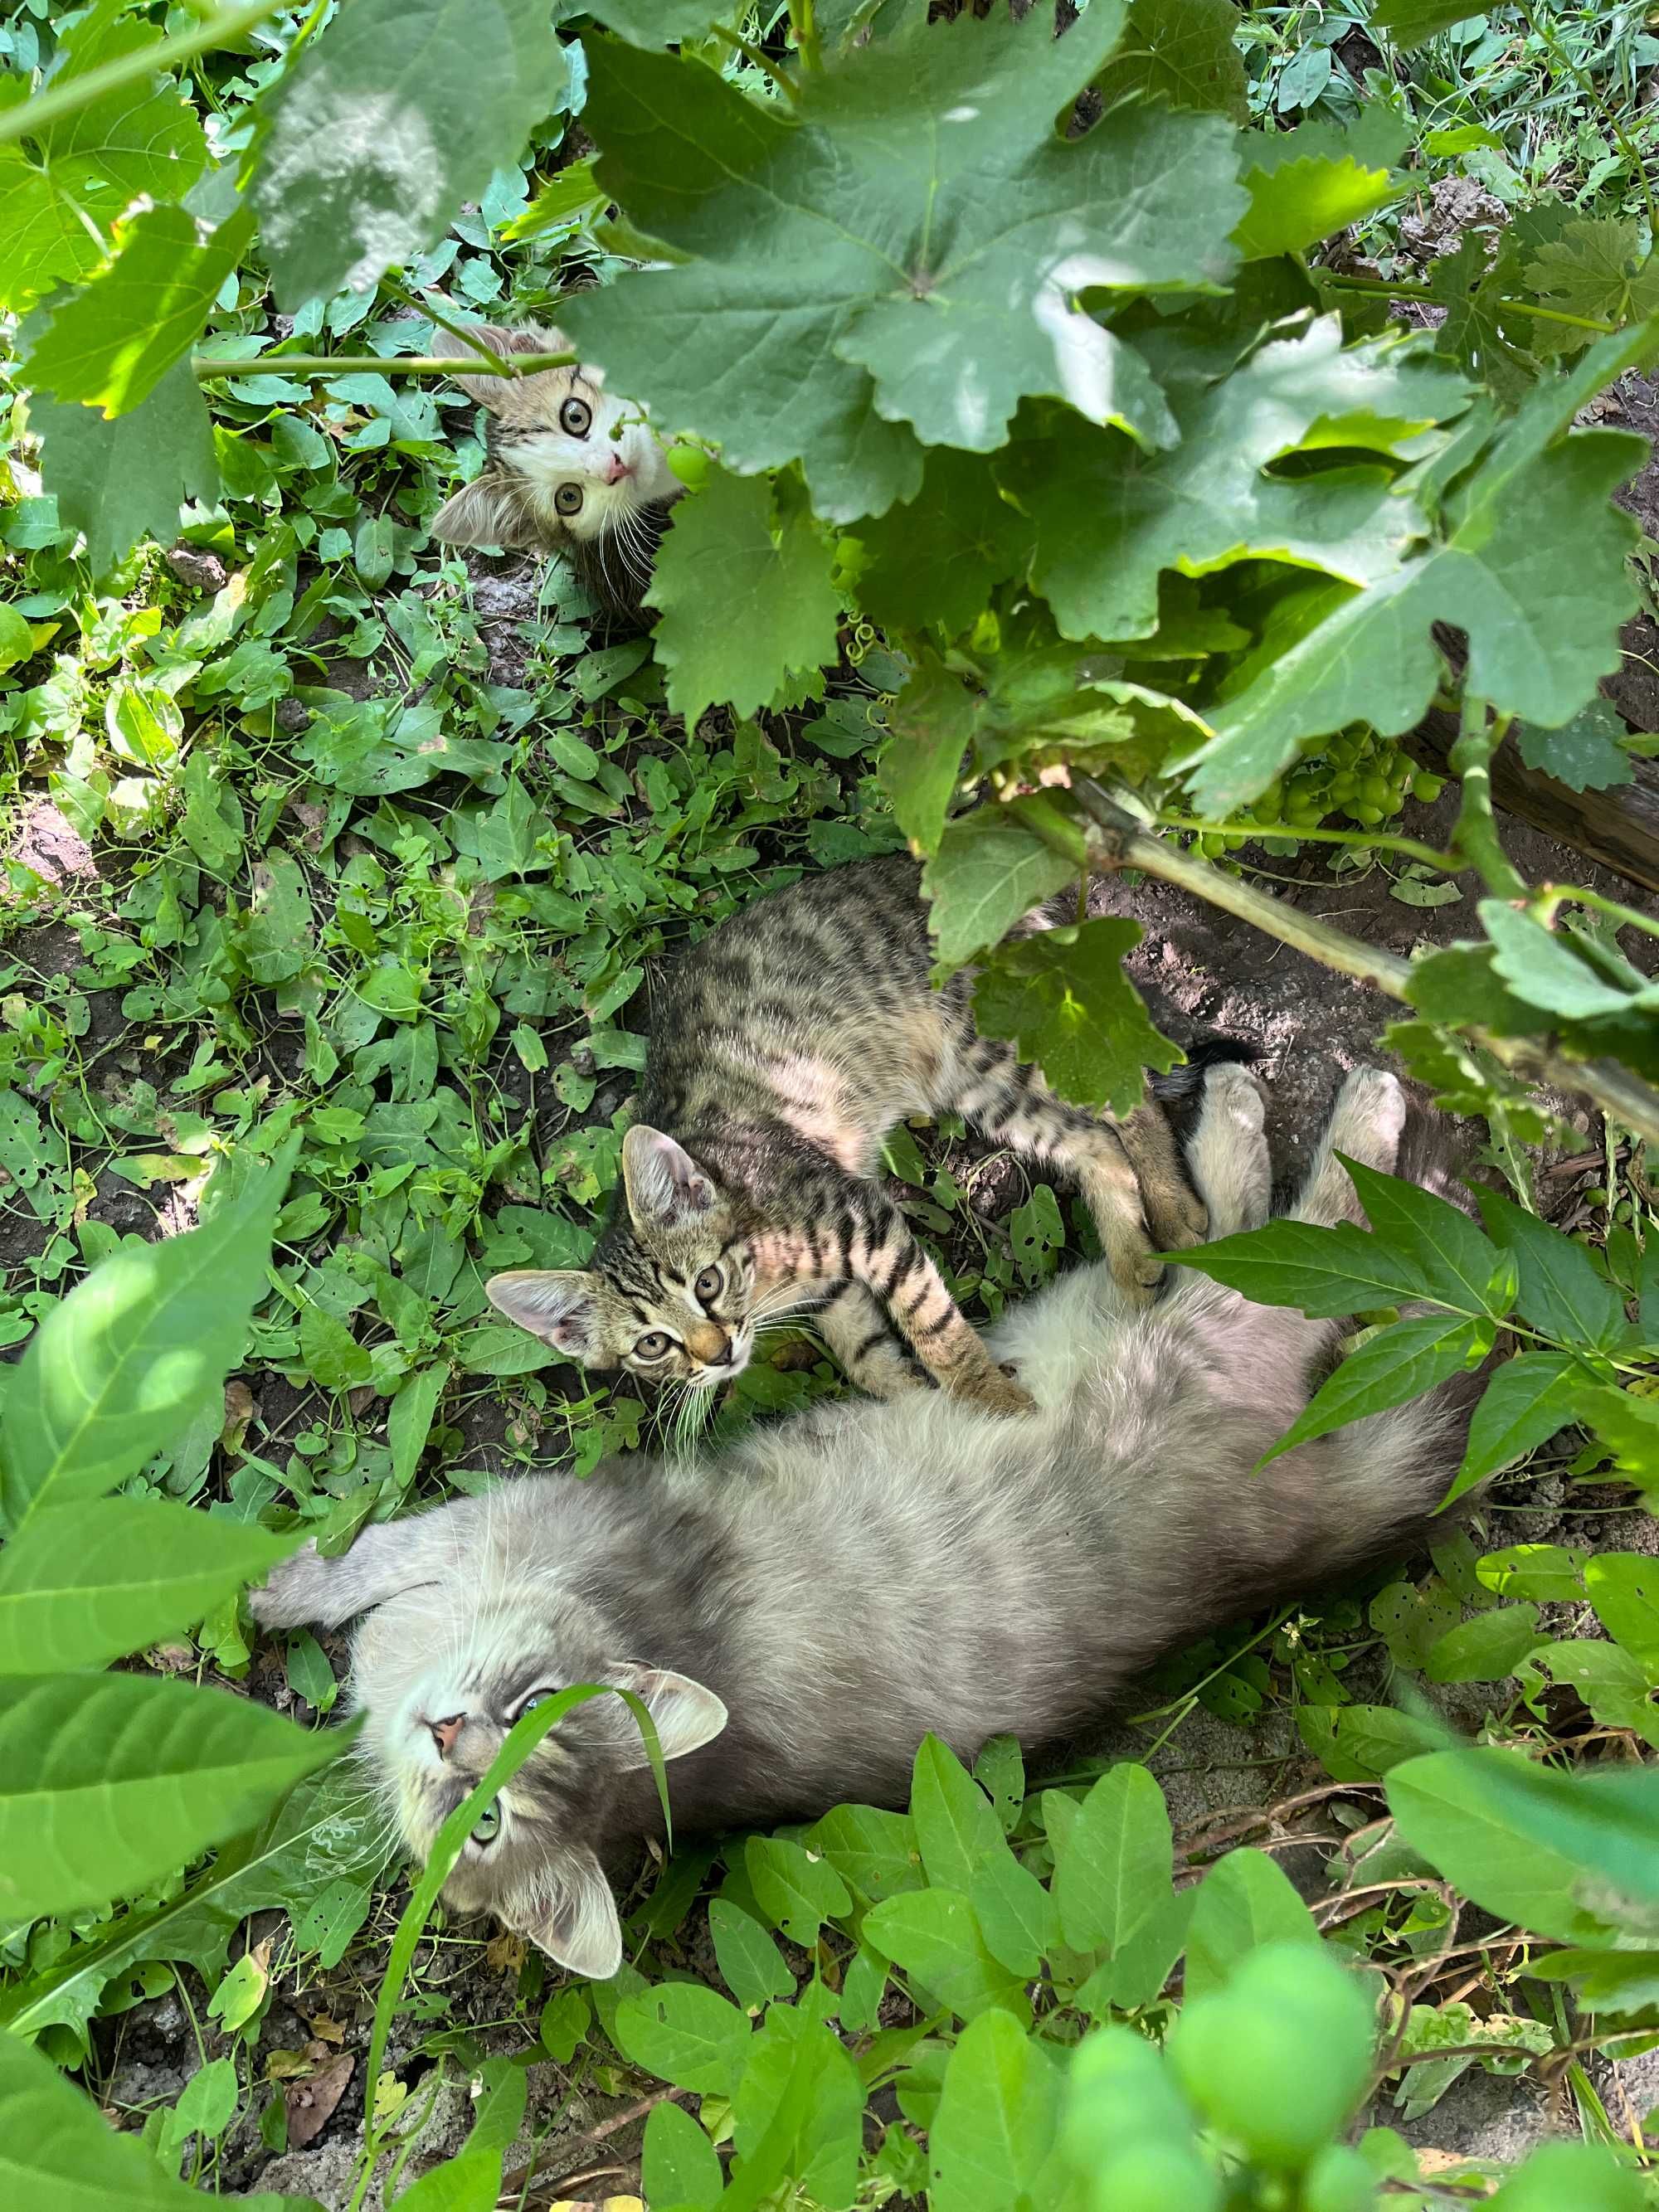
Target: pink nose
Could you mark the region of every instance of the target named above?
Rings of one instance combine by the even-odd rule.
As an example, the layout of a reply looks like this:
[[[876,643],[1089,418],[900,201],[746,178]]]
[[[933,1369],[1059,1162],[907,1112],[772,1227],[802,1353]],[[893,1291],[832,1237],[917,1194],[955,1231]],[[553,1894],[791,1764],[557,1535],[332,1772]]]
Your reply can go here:
[[[442,1758],[447,1758],[465,1723],[465,1714],[457,1714],[447,1718],[425,1723]]]
[[[623,459],[619,452],[613,449],[607,458],[603,481],[608,484],[613,484],[632,475],[631,466]]]

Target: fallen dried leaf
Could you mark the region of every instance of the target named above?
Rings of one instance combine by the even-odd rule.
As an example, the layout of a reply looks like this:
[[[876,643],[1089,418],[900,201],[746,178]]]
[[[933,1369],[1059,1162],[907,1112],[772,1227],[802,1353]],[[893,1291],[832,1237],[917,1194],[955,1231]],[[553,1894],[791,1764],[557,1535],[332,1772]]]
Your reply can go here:
[[[495,1936],[486,1944],[485,1957],[487,1965],[492,1971],[517,1972],[523,1966],[527,1954],[526,1942],[521,1936],[504,1932]]]
[[[354,2055],[343,2052],[325,2062],[309,2076],[283,2082],[283,2092],[288,2112],[288,2143],[290,2149],[304,2149],[316,2140],[337,2106],[350,2080],[356,2062]]]

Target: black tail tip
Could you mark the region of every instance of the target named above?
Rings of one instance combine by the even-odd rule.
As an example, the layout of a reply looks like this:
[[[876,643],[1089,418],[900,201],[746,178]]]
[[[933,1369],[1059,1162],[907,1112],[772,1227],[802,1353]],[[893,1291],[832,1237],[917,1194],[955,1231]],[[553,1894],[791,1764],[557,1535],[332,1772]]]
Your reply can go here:
[[[1190,1098],[1201,1089],[1204,1074],[1212,1066],[1230,1063],[1250,1066],[1265,1056],[1264,1048],[1255,1041],[1214,1033],[1188,1044],[1186,1061],[1165,1073],[1152,1071],[1148,1077],[1152,1096],[1161,1102],[1174,1103]]]

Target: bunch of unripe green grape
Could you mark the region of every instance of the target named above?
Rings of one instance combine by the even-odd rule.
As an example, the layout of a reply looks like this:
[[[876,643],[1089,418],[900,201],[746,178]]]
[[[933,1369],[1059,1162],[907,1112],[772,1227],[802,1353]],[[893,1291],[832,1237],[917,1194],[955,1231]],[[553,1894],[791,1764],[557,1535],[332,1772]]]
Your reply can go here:
[[[1362,829],[1375,829],[1401,814],[1408,796],[1432,802],[1444,787],[1444,779],[1419,769],[1395,743],[1368,731],[1337,738],[1326,750],[1303,760],[1273,782],[1236,818],[1255,824],[1253,830],[1235,833],[1202,832],[1195,839],[1196,849],[1207,858],[1215,859],[1256,839],[1292,843],[1299,833],[1320,826],[1329,817],[1340,814]]]

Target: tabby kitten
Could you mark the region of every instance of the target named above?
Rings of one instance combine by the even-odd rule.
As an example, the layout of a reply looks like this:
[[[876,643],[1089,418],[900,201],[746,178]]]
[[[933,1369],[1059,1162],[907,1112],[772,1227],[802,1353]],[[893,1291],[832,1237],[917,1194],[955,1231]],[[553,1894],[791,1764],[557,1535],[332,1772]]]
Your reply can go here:
[[[1459,1462],[1474,1376],[1255,1466],[1319,1383],[1346,1324],[1254,1305],[1200,1274],[1183,1272],[1155,1308],[1127,1299],[1107,1265],[1079,1267],[1009,1312],[994,1332],[994,1352],[1015,1358],[1039,1402],[1030,1423],[990,1424],[940,1393],[883,1405],[847,1399],[749,1434],[713,1462],[522,1480],[398,1524],[367,1528],[342,1559],[303,1552],[277,1567],[253,1610],[268,1628],[369,1615],[355,1635],[350,1699],[368,1716],[361,1747],[409,1844],[422,1854],[525,1710],[562,1685],[610,1682],[632,1689],[652,1711],[668,1759],[676,1832],[810,1819],[844,1799],[902,1805],[917,1742],[931,1729],[967,1760],[1000,1731],[1035,1745],[1068,1735],[1102,1712],[1155,1656],[1242,1613],[1406,1548],[1425,1530]],[[637,1726],[619,1699],[594,1698],[563,1720],[480,1820],[445,1892],[460,1910],[490,1909],[574,1972],[604,1978],[619,1966],[623,1938],[605,1867],[662,1828]],[[1188,1158],[1218,1237],[1262,1224],[1271,1178],[1259,1088],[1246,1069],[1212,1068]],[[1339,1151],[1384,1171],[1395,1167],[1406,1103],[1393,1076],[1362,1069],[1346,1082],[1292,1218],[1328,1224],[1360,1216]]]
[[[852,1381],[878,1397],[926,1385],[888,1332],[890,1317],[929,1376],[947,1392],[997,1414],[1030,1413],[1030,1396],[991,1358],[895,1204],[874,1180],[884,1134],[905,1116],[954,1110],[985,1135],[1076,1180],[1091,1211],[1115,1279],[1127,1294],[1144,1297],[1163,1273],[1152,1253],[1195,1242],[1205,1227],[1161,1108],[1150,1103],[1117,1123],[1059,1099],[1010,1044],[975,1036],[969,973],[933,989],[927,914],[915,861],[896,854],[835,869],[762,900],[713,931],[683,957],[663,987],[639,1097],[639,1120],[623,1139],[620,1196],[587,1270],[503,1273],[485,1285],[497,1310],[582,1365],[708,1390],[743,1370],[766,1323],[826,1292],[820,1330]]]
[[[433,520],[432,532],[439,540],[462,545],[520,548],[566,556],[584,586],[614,618],[636,620],[669,507],[684,488],[669,468],[663,448],[638,406],[607,393],[600,370],[580,364],[514,379],[456,374],[456,383],[487,410],[487,463],[482,474],[447,500]],[[556,330],[532,325],[508,329],[474,323],[461,325],[478,347],[508,359],[514,352],[562,351],[568,343]],[[432,340],[435,354],[465,358],[467,349],[457,337],[440,328]]]

